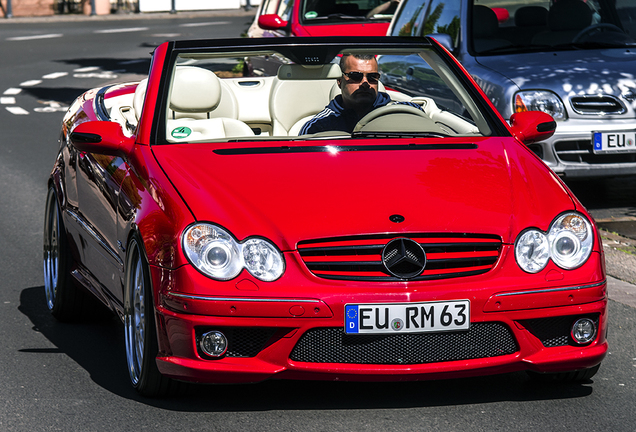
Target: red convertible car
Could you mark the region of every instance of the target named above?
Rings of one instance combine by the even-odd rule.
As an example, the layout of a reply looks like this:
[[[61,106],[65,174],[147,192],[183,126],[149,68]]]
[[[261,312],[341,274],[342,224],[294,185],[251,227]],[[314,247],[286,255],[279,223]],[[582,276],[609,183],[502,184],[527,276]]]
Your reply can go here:
[[[166,42],[155,49],[147,80],[93,89],[76,99],[63,119],[59,151],[48,184],[43,247],[46,299],[53,317],[63,321],[88,319],[108,309],[123,320],[127,365],[132,385],[143,395],[163,395],[183,381],[206,383],[247,383],[270,379],[358,380],[371,381],[437,379],[525,371],[537,377],[571,381],[587,380],[595,374],[607,351],[607,285],[602,247],[593,219],[566,186],[526,145],[551,136],[556,125],[551,117],[543,112],[521,112],[505,122],[459,63],[432,38],[326,38],[250,39]],[[329,114],[324,107],[352,94],[348,85],[363,87],[386,101],[357,120],[352,131],[328,130],[300,135],[306,123]],[[275,76],[243,77],[237,65],[256,55],[285,59]],[[379,70],[343,70],[338,62],[349,54],[366,59]],[[421,59],[414,71],[403,68],[415,57]],[[427,85],[408,86],[413,77]]]

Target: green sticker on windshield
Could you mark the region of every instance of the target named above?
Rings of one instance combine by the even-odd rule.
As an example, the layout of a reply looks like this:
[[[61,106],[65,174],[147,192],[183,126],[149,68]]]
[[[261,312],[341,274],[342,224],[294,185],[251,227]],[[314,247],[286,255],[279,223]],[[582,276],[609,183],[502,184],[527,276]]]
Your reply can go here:
[[[174,129],[171,133],[172,137],[179,139],[182,138],[187,138],[192,132],[191,128],[185,127],[179,127]]]
[[[318,13],[314,11],[310,11],[306,13],[305,14],[305,18],[308,19],[316,19],[314,18],[318,17]]]

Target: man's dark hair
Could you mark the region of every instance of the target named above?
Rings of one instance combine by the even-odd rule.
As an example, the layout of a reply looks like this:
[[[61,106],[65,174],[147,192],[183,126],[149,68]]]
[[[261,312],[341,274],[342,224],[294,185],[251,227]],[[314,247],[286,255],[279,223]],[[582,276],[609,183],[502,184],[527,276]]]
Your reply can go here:
[[[345,58],[351,56],[359,60],[371,60],[376,58],[373,54],[343,54],[341,58],[340,57],[339,65],[341,69],[341,70],[344,74],[344,68]]]

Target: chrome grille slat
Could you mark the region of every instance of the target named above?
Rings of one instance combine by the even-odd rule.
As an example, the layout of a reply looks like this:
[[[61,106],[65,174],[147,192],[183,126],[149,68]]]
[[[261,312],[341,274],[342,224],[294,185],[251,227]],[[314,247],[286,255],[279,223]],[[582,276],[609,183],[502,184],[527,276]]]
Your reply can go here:
[[[405,234],[349,237],[314,240],[299,242],[298,251],[308,269],[318,277],[335,280],[392,281],[401,280],[387,271],[381,257],[384,247],[394,238],[407,237],[419,243],[427,255],[427,262],[423,273],[408,280],[427,280],[462,277],[485,273],[491,269],[498,260],[502,242],[497,236],[477,234],[449,234],[433,233],[431,234]]]
[[[622,102],[616,97],[609,95],[586,95],[584,96],[576,96],[571,98],[570,101],[572,107],[575,112],[582,115],[593,115],[624,114],[626,109]]]

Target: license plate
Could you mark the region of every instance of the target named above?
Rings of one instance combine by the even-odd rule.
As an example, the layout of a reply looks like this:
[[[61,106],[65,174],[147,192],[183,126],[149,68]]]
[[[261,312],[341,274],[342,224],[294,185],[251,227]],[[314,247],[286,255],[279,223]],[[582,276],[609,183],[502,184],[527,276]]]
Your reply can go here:
[[[345,304],[345,333],[350,334],[415,333],[449,331],[468,330],[470,325],[470,304],[469,300],[411,303],[369,304]]]
[[[636,132],[632,131],[622,131],[617,132],[593,132],[593,149],[594,153],[623,153],[636,152]]]

